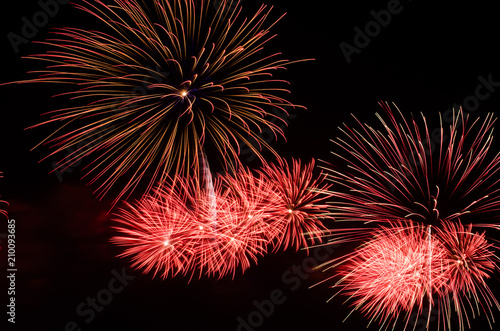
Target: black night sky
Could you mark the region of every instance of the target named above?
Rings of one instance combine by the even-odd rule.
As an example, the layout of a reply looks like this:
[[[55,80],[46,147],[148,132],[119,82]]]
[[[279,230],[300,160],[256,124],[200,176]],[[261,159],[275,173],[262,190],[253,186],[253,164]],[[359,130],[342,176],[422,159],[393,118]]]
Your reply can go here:
[[[63,175],[62,180],[50,173],[53,159],[38,162],[49,152],[45,146],[29,151],[50,132],[49,128],[24,129],[39,122],[41,114],[63,106],[67,99],[50,97],[59,92],[58,87],[33,84],[0,86],[0,169],[6,177],[0,180],[0,196],[9,202],[9,219],[16,219],[17,271],[16,286],[16,325],[7,323],[7,295],[5,238],[1,238],[1,318],[10,330],[144,330],[159,331],[224,330],[365,330],[368,321],[357,311],[343,323],[351,309],[339,298],[326,302],[334,292],[325,285],[308,288],[325,277],[319,272],[301,273],[303,263],[308,263],[306,252],[289,251],[265,255],[243,275],[239,272],[234,278],[189,280],[181,277],[165,280],[155,279],[128,268],[128,260],[114,257],[121,251],[108,242],[112,235],[108,213],[112,198],[105,198],[100,201],[92,193],[94,188],[81,179],[81,166]],[[500,51],[499,42],[500,22],[495,2],[452,2],[448,4],[415,0],[387,1],[296,1],[270,0],[263,2],[274,5],[274,17],[288,13],[272,30],[278,35],[269,46],[272,51],[279,50],[290,60],[312,58],[316,60],[290,65],[282,76],[291,82],[291,101],[308,107],[294,111],[285,132],[287,142],[282,139],[272,144],[281,155],[309,160],[313,158],[331,161],[332,139],[340,134],[339,126],[344,122],[354,123],[350,113],[375,126],[379,124],[375,114],[380,111],[379,100],[395,102],[406,115],[424,113],[433,125],[437,125],[438,113],[469,100],[483,80],[491,80],[491,93],[469,115],[483,117],[490,112],[500,113]],[[21,58],[41,49],[30,43],[20,45],[17,54],[8,38],[10,32],[21,34],[24,16],[30,20],[42,8],[37,1],[3,2],[1,28],[2,65],[0,84],[28,78],[27,71],[42,68],[39,64]],[[87,15],[66,4],[29,40],[44,41],[51,28],[66,26],[92,26]],[[362,45],[355,41],[356,27],[362,30],[374,17],[372,13],[389,7],[394,11],[388,24]],[[278,302],[258,326],[240,326],[257,310],[256,304],[273,298]],[[86,301],[110,286],[117,290],[108,304],[91,311]],[[471,322],[471,330],[487,330],[488,325],[483,315]],[[262,0],[243,0],[244,13],[252,14]],[[344,42],[354,47],[359,46],[347,58],[339,45]],[[499,278],[490,281],[494,294],[500,295]],[[332,256],[337,256],[353,248],[346,245],[335,249]],[[500,150],[500,137],[494,133],[493,154]],[[7,233],[7,222],[2,219],[0,233]],[[84,303],[83,315],[76,311]],[[378,330],[377,324],[367,330]],[[319,251],[320,257],[329,252]]]

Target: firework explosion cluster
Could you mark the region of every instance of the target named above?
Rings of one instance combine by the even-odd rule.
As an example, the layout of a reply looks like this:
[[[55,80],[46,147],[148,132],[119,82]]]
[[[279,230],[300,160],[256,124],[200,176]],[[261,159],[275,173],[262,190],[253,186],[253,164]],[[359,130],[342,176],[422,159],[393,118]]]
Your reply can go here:
[[[490,156],[494,118],[490,115],[481,123],[458,110],[451,119],[442,119],[437,134],[430,134],[425,116],[422,123],[398,121],[388,104],[382,104],[389,119],[378,116],[383,128],[377,129],[358,121],[358,130],[344,126],[345,138],[336,140],[335,164],[326,164],[327,175],[313,176],[314,162],[304,165],[299,161],[284,162],[259,134],[266,128],[276,137],[284,135],[271,110],[297,106],[282,97],[288,83],[272,76],[291,62],[276,54],[265,54],[263,46],[273,38],[268,21],[272,10],[264,5],[250,18],[242,18],[242,8],[227,1],[155,0],[148,6],[145,2],[114,0],[114,5],[82,0],[75,6],[95,17],[109,32],[72,28],[56,29],[52,38],[40,44],[53,50],[27,58],[48,62],[46,70],[36,71],[37,78],[18,83],[58,83],[75,87],[65,94],[81,104],[51,112],[51,118],[35,126],[64,123],[57,131],[42,142],[53,147],[48,158],[76,145],[76,149],[58,164],[61,171],[84,158],[92,158],[84,177],[89,177],[100,197],[119,189],[112,206],[145,186],[143,196],[134,203],[127,203],[114,214],[117,234],[112,241],[124,249],[120,256],[132,258],[132,267],[166,278],[177,275],[222,277],[244,271],[263,254],[280,249],[307,249],[327,238],[332,243],[359,243],[357,250],[326,263],[324,268],[335,268],[336,274],[327,280],[360,311],[386,329],[402,320],[405,327],[411,327],[410,314],[424,315],[429,329],[431,311],[438,311],[440,325],[451,330],[468,326],[471,317],[484,311],[489,321],[493,321],[492,307],[500,307],[486,282],[498,269],[497,248],[488,233],[500,228],[500,155]],[[240,142],[249,146],[264,165],[258,170],[250,170],[238,160]],[[218,160],[224,169],[223,174],[212,178],[208,161]],[[267,163],[261,153],[266,147],[277,160],[275,164]],[[330,231],[320,221],[325,216],[337,221]],[[327,214],[326,199],[332,200]],[[137,93],[137,87],[144,87],[144,93]]]
[[[265,54],[264,47],[273,37],[268,30],[277,22],[268,23],[271,9],[264,5],[250,18],[242,18],[240,5],[229,11],[230,2],[220,1],[217,5],[209,1],[179,0],[155,0],[149,5],[143,2],[115,0],[115,5],[107,5],[100,1],[81,1],[75,4],[76,8],[91,14],[109,33],[86,29],[71,28],[55,29],[52,38],[38,44],[52,48],[47,52],[33,55],[26,58],[48,63],[45,70],[31,72],[39,77],[19,83],[48,83],[72,86],[73,90],[64,94],[78,101],[79,105],[50,112],[51,118],[35,126],[64,123],[63,130],[57,131],[44,140],[53,150],[47,157],[60,154],[71,147],[78,147],[59,163],[57,170],[64,170],[85,157],[92,158],[92,162],[86,166],[86,177],[98,185],[97,192],[101,198],[114,187],[120,187],[115,203],[133,193],[137,187],[146,186],[145,192],[170,177],[194,175],[201,171],[199,161],[205,149],[210,160],[223,161],[224,168],[233,170],[242,164],[238,160],[239,143],[245,144],[263,161],[259,147],[268,149],[277,157],[276,153],[259,134],[265,128],[277,137],[283,135],[282,129],[273,120],[283,121],[271,112],[275,108],[287,113],[285,107],[299,107],[279,96],[290,93],[285,87],[289,83],[272,76],[291,62],[281,58],[281,53]]]
[[[425,118],[423,132],[414,118],[409,124],[401,114],[403,121],[399,123],[388,104],[381,104],[390,118],[388,123],[379,115],[384,131],[360,124],[361,130],[352,130],[346,126],[345,133],[348,139],[335,141],[342,151],[336,154],[337,158],[347,163],[350,171],[338,171],[330,166],[329,179],[337,185],[338,190],[332,192],[332,215],[338,222],[357,223],[362,222],[364,226],[340,227],[332,231],[332,242],[361,242],[361,246],[351,254],[329,262],[329,267],[338,267],[338,278],[333,287],[353,301],[354,308],[387,328],[401,320],[411,328],[410,317],[412,313],[422,314],[425,309],[429,312],[425,317],[428,328],[432,309],[440,316],[438,324],[449,329],[463,329],[470,326],[470,318],[484,312],[490,323],[494,322],[492,308],[500,309],[499,304],[486,282],[499,268],[494,241],[485,234],[499,228],[500,185],[498,177],[500,166],[500,154],[490,156],[489,150],[492,142],[491,131],[495,120],[490,114],[483,123],[478,120],[470,123],[469,116],[460,111],[454,112],[448,131],[441,120],[438,140],[432,140]],[[456,313],[459,318],[455,321],[451,316]]]
[[[39,77],[18,83],[54,83],[74,86],[73,90],[64,94],[81,103],[77,106],[51,111],[51,118],[33,127],[63,122],[63,126],[42,142],[54,148],[48,157],[58,154],[73,146],[78,146],[54,169],[63,171],[85,157],[91,158],[84,177],[91,177],[90,183],[99,184],[96,191],[101,198],[117,186],[119,190],[113,206],[122,198],[128,198],[138,187],[145,188],[143,197],[134,205],[129,204],[116,214],[118,236],[112,240],[126,249],[121,256],[132,256],[134,267],[162,275],[195,274],[221,277],[247,267],[268,249],[305,248],[319,240],[326,229],[318,219],[326,213],[325,194],[320,197],[324,176],[313,178],[314,163],[304,166],[294,160],[290,168],[259,134],[265,129],[277,138],[283,135],[273,108],[287,113],[285,107],[298,107],[280,96],[288,94],[287,82],[273,76],[292,62],[282,58],[280,53],[265,54],[263,46],[275,37],[268,30],[282,18],[268,24],[272,9],[263,4],[250,18],[242,17],[242,7],[230,1],[156,0],[151,3],[115,0],[112,6],[100,1],[82,1],[74,6],[92,15],[111,32],[72,28],[56,29],[52,38],[40,44],[53,50],[26,57],[48,63],[45,70],[32,72]],[[240,144],[246,144],[264,164],[259,171],[253,172],[243,166],[238,157]],[[227,174],[212,178],[208,161],[218,160]],[[264,147],[277,159],[277,165],[269,165],[260,153]],[[144,93],[137,93],[137,87],[145,87]]]
[[[181,179],[159,187],[153,194],[122,210],[117,221],[122,225],[116,229],[122,234],[113,239],[117,244],[126,248],[122,256],[132,256],[134,266],[164,277],[175,274],[223,277],[228,274],[234,275],[238,269],[245,270],[269,249],[274,250],[291,246],[298,248],[317,242],[326,230],[319,220],[325,212],[327,206],[323,202],[326,196],[320,192],[329,187],[321,184],[324,176],[312,181],[313,162],[303,167],[299,161],[294,161],[290,170],[283,160],[279,165],[265,165],[260,171],[253,173],[247,169],[241,170],[233,175],[220,175],[216,177],[211,187],[199,182],[196,177]],[[312,186],[318,190],[311,191]]]

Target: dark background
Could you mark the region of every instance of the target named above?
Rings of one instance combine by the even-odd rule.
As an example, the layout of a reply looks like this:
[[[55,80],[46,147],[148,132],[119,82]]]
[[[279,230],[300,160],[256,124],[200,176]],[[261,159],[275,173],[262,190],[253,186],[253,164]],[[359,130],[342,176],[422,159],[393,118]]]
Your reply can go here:
[[[63,330],[68,321],[74,321],[86,330],[237,330],[239,316],[246,320],[255,307],[252,302],[267,300],[274,289],[282,290],[287,299],[255,330],[364,330],[368,322],[358,312],[342,323],[351,309],[339,299],[325,303],[333,293],[325,284],[309,290],[308,287],[325,278],[318,272],[310,273],[295,292],[281,280],[283,274],[294,265],[300,265],[306,257],[306,253],[290,251],[266,255],[243,275],[219,280],[202,279],[189,282],[182,278],[158,280],[128,269],[126,261],[114,257],[119,251],[109,243],[109,199],[98,200],[92,193],[93,188],[80,179],[80,168],[64,175],[62,183],[50,172],[52,159],[37,163],[48,153],[45,147],[29,152],[49,131],[45,128],[24,131],[26,127],[38,123],[40,114],[55,109],[65,102],[49,98],[58,91],[54,86],[25,85],[0,87],[0,168],[6,177],[0,181],[0,195],[10,203],[9,214],[17,223],[17,330]],[[274,30],[279,36],[269,47],[282,50],[288,59],[314,58],[316,61],[290,65],[285,76],[291,83],[292,101],[309,109],[298,111],[285,132],[288,142],[281,140],[273,145],[283,155],[307,160],[311,158],[330,160],[331,140],[340,133],[338,126],[345,121],[352,121],[350,113],[376,126],[379,100],[395,101],[405,114],[423,112],[433,123],[439,114],[473,94],[481,76],[492,74],[494,81],[500,81],[498,36],[500,28],[495,2],[456,2],[449,4],[418,1],[401,1],[402,10],[360,53],[353,54],[349,65],[339,47],[340,42],[353,43],[355,25],[362,29],[372,18],[369,11],[386,9],[389,1],[322,1],[287,1],[275,0],[266,2],[275,5],[275,14],[288,13]],[[41,8],[34,0],[2,3],[1,37],[1,83],[27,78],[26,71],[35,68],[21,57],[36,51],[32,44],[22,45],[16,55],[7,38],[8,32],[20,33],[23,15],[29,18]],[[78,305],[107,286],[113,269],[120,271],[124,267],[135,278],[88,324],[74,311]],[[33,40],[44,40],[50,28],[71,25],[88,24],[87,16],[68,5],[63,6]],[[472,116],[484,116],[489,112],[498,112],[500,105],[500,90],[482,102]],[[489,327],[482,316],[471,322],[472,330],[483,330]],[[244,0],[244,8],[255,7],[261,1]],[[498,279],[491,282],[494,293],[498,293]],[[2,246],[2,276],[4,272],[5,251]],[[2,307],[6,286],[2,283]],[[494,151],[499,150],[499,143],[494,143]],[[348,247],[334,251],[339,254]],[[368,330],[378,330],[375,325]]]

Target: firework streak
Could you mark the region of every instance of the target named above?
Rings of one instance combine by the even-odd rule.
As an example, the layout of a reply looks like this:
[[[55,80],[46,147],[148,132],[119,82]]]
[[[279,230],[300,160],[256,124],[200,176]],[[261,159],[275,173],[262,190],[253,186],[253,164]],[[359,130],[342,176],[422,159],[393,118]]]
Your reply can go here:
[[[6,210],[4,210],[1,206],[0,209],[0,215],[2,215],[6,217],[8,217],[8,214]],[[6,201],[0,200],[0,206],[5,205],[9,206],[8,205],[8,203]],[[0,172],[0,179],[3,178],[3,174],[4,173]]]

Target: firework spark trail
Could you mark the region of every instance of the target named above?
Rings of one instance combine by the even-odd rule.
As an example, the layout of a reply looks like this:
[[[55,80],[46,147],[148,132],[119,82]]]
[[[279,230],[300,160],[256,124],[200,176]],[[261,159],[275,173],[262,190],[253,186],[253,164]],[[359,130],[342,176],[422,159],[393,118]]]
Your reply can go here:
[[[497,248],[484,233],[473,232],[472,228],[482,228],[488,231],[500,229],[500,181],[498,177],[500,166],[500,154],[491,154],[493,124],[497,120],[489,113],[484,120],[472,120],[461,110],[455,111],[448,129],[440,116],[439,138],[430,135],[426,118],[422,115],[422,126],[414,119],[407,121],[398,109],[401,120],[397,119],[390,106],[383,103],[388,120],[377,114],[383,129],[374,128],[355,119],[360,129],[354,129],[347,125],[341,130],[346,136],[334,142],[341,151],[333,153],[339,160],[347,164],[348,170],[342,171],[331,165],[323,166],[328,172],[328,178],[336,186],[332,193],[331,215],[337,221],[350,222],[348,226],[337,226],[327,237],[331,243],[354,242],[362,244],[358,250],[323,264],[322,268],[339,268],[344,278],[334,286],[340,288],[339,292],[356,299],[356,308],[363,312],[373,321],[377,321],[386,326],[401,319],[400,312],[408,313],[414,308],[421,315],[423,301],[427,295],[429,308],[426,328],[430,327],[430,311],[437,310],[440,317],[438,327],[465,329],[466,325],[470,327],[470,318],[484,312],[491,327],[493,321],[493,308],[500,306],[486,282],[498,269]],[[410,241],[393,233],[400,223],[412,222],[416,228],[426,229],[427,255],[427,281],[423,282],[426,291],[408,278],[393,279],[395,286],[409,289],[417,301],[410,300],[404,295],[401,302],[391,297],[379,297],[368,289],[379,284],[368,276],[385,278],[383,268],[378,263],[390,257],[395,269],[406,267],[404,255],[413,260],[417,251],[400,250]],[[386,245],[376,236],[392,237],[394,242]],[[398,257],[385,255],[391,244]],[[409,314],[407,315],[405,330],[409,322]],[[425,243],[416,241],[423,249]],[[457,324],[451,316],[457,315]],[[328,277],[322,283],[332,280]]]
[[[427,322],[426,327],[429,328],[430,321],[431,317],[431,310],[433,305],[432,294],[435,290],[434,288],[435,284],[434,273],[433,264],[437,260],[438,264],[440,256],[438,259],[435,258],[433,248],[435,244],[433,239],[431,226],[429,225],[427,228],[427,249],[429,253],[427,257],[428,275],[428,280],[429,280],[427,289],[428,297],[428,311]],[[420,306],[418,310],[418,314],[422,313],[422,307]],[[441,281],[446,281],[446,280],[441,273]],[[442,272],[443,268],[436,269]],[[437,290],[441,290],[438,286]],[[409,320],[408,318],[407,323],[408,325]]]
[[[203,179],[205,183],[205,189],[208,193],[209,205],[210,210],[209,213],[209,217],[212,221],[212,227],[216,228],[217,226],[216,220],[217,216],[217,202],[216,195],[214,189],[213,180],[210,169],[205,153],[202,153],[202,162],[201,160],[203,175]]]
[[[115,186],[121,187],[114,203],[123,197],[128,197],[135,189],[144,185],[146,193],[156,184],[183,174],[199,173],[199,158],[203,147],[212,149],[223,157],[227,170],[238,166],[239,142],[245,143],[263,160],[258,149],[267,148],[277,155],[263,138],[257,135],[264,128],[269,128],[276,138],[283,135],[281,128],[269,119],[282,120],[269,111],[275,108],[285,111],[285,106],[299,107],[280,96],[290,93],[283,86],[289,83],[272,75],[292,62],[282,58],[280,53],[266,54],[263,47],[276,36],[270,34],[270,29],[282,18],[269,22],[272,8],[262,5],[253,16],[244,19],[240,5],[231,11],[214,9],[210,1],[178,0],[154,0],[154,10],[135,0],[125,1],[115,0],[114,5],[107,5],[100,1],[82,1],[74,6],[94,17],[104,25],[104,31],[89,30],[69,27],[55,30],[51,38],[41,44],[52,49],[44,53],[32,55],[27,58],[48,63],[46,69],[32,72],[39,77],[18,83],[51,83],[69,85],[74,90],[59,94],[69,97],[80,105],[49,112],[50,118],[35,126],[60,123],[60,128],[40,143],[51,146],[52,150],[47,157],[51,157],[99,133],[99,139],[91,138],[60,162],[57,170],[66,169],[83,158],[92,156],[91,162],[85,167],[85,176],[98,185],[96,191],[101,198]],[[147,82],[148,94],[138,95],[132,92],[137,85]],[[257,141],[260,147],[255,147],[248,141]],[[223,0],[221,7],[229,5]]]
[[[8,217],[8,215],[7,211],[2,208],[0,208],[0,215],[2,215],[6,217]],[[9,205],[6,201],[2,200],[0,200],[0,206],[5,205]],[[3,174],[4,173],[0,172],[0,179],[3,178]]]

